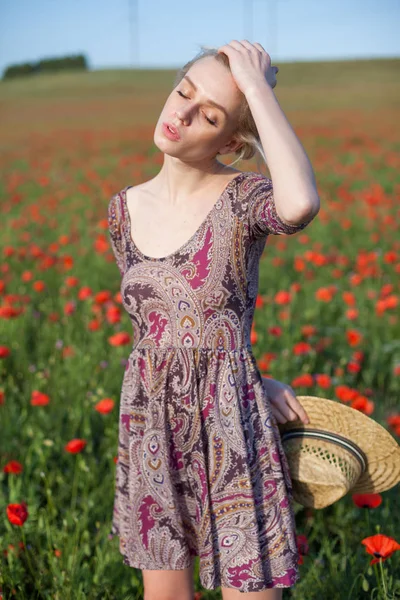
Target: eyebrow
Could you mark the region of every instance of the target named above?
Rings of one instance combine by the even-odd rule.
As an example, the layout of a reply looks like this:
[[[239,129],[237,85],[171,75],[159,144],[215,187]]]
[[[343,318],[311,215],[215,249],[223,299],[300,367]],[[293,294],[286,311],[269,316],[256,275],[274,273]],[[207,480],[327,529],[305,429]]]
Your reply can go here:
[[[226,109],[222,106],[214,101],[208,98],[207,101],[208,104],[213,106],[217,108],[223,112],[227,119],[228,117],[228,115]],[[195,91],[197,91],[197,87],[194,83],[190,78],[189,76],[185,75],[184,78],[185,79],[191,84]]]

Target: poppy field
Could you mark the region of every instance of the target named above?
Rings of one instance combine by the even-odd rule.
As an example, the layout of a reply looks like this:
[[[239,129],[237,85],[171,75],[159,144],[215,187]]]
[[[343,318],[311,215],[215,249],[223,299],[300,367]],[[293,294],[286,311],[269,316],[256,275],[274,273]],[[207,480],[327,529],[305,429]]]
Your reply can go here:
[[[0,346],[0,600],[139,600],[143,598],[142,572],[123,564],[116,536],[110,536],[117,456],[119,398],[125,366],[133,342],[131,322],[121,303],[120,276],[110,244],[107,217],[108,201],[122,188],[151,179],[163,165],[163,155],[153,143],[154,126],[172,88],[175,71],[114,70],[39,76],[0,83],[2,113],[0,204],[1,209]],[[322,207],[308,228],[291,236],[269,236],[261,261],[257,306],[252,329],[252,345],[262,375],[290,384],[298,395],[314,395],[342,402],[378,421],[400,444],[400,238],[399,234],[400,158],[399,60],[385,60],[280,64],[276,96],[313,164]],[[298,600],[400,599],[400,528],[399,486],[378,494],[350,494],[321,511],[294,504],[301,578],[293,588],[283,590],[283,597]],[[195,599],[222,599],[220,590],[204,590],[199,583],[197,556],[195,560]],[[256,159],[234,164],[239,170],[257,170]],[[236,158],[230,154],[221,160],[228,165]]]

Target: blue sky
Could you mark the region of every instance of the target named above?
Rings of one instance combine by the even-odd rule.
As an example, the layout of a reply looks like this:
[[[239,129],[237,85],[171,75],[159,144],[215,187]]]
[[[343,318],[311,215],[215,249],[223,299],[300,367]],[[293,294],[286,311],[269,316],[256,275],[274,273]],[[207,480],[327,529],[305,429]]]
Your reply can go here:
[[[9,64],[79,53],[87,55],[90,68],[137,67],[177,68],[200,51],[200,44],[221,46],[234,39],[260,43],[270,55],[274,65],[282,61],[301,61],[361,58],[400,57],[400,0],[247,0],[133,0],[34,0],[0,0],[0,73]]]

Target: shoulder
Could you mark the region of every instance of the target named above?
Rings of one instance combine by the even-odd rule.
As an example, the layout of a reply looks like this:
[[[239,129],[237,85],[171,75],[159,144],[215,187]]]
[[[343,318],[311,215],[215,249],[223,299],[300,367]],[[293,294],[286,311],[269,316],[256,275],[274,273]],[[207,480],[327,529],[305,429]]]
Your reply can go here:
[[[272,191],[272,180],[261,173],[250,171],[243,171],[242,173],[234,178],[235,188],[235,195],[236,199],[243,207],[246,206],[248,207],[255,202],[255,200],[259,199]]]
[[[245,192],[251,192],[254,190],[263,189],[267,188],[272,187],[272,180],[264,175],[260,173],[251,171],[244,171],[236,177],[240,191]]]
[[[108,208],[107,212],[109,231],[110,229],[111,234],[118,235],[120,234],[120,229],[124,216],[123,200],[122,195],[125,191],[124,187],[122,190],[112,195],[108,203]]]
[[[249,185],[250,183],[252,188],[258,188],[261,186],[272,186],[272,180],[268,177],[262,174],[263,173],[249,171],[245,173],[245,180]]]
[[[109,220],[113,218],[115,218],[119,216],[121,211],[120,207],[120,203],[121,199],[120,197],[122,192],[123,191],[113,194],[109,200],[108,205],[108,216]]]
[[[153,179],[147,181],[139,183],[135,185],[129,185],[122,191],[125,191],[127,203],[129,205],[131,201],[137,197],[141,194],[148,195],[153,195],[157,190],[152,186]]]
[[[160,196],[161,190],[154,178],[134,185],[129,185],[124,190],[125,192],[126,208],[130,214],[134,213],[138,205],[142,202],[147,202],[157,200]]]
[[[108,203],[108,220],[110,229],[114,231],[119,229],[121,222],[125,220],[127,207],[132,203],[139,194],[144,193],[152,193],[149,185],[152,180],[150,180],[145,182],[134,185],[128,185],[123,188],[111,196]]]

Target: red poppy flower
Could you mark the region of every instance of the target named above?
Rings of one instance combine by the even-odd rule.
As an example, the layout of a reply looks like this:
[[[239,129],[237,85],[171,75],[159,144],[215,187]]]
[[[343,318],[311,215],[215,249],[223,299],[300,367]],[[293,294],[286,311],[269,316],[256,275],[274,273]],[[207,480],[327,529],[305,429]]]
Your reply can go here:
[[[79,290],[78,295],[78,299],[83,301],[92,296],[92,290],[91,288],[87,286],[84,286]]]
[[[18,474],[22,472],[23,470],[23,465],[17,461],[15,460],[11,460],[4,466],[3,471],[5,473],[9,473]]]
[[[361,493],[359,494],[353,494],[352,497],[354,503],[357,507],[364,508],[375,508],[379,506],[382,502],[382,496],[377,493],[367,493],[363,494]]]
[[[45,283],[41,280],[40,280],[33,283],[33,289],[38,292],[40,292],[44,290],[46,286],[45,287]]]
[[[19,316],[22,313],[23,309],[21,308],[16,308],[10,305],[6,304],[2,306],[0,306],[0,318],[9,319]]]
[[[370,563],[371,565],[377,562],[382,559],[383,561],[390,557],[396,550],[400,550],[400,544],[398,544],[394,538],[381,534],[377,534],[366,538],[360,542],[365,545],[367,552],[375,557]]]
[[[48,404],[50,400],[49,396],[35,389],[32,393],[31,398],[31,402],[30,402],[32,406],[44,406]]]
[[[104,398],[106,399],[101,400],[96,404],[94,408],[99,412],[104,414],[108,414],[109,413],[113,410],[114,406],[114,400],[113,400],[109,398]]]
[[[10,355],[10,349],[8,347],[4,346],[0,346],[0,358],[4,358]]]
[[[301,375],[296,378],[293,379],[290,384],[292,387],[305,386],[303,387],[312,386],[314,382],[312,375],[310,374],[304,373],[306,374]]]
[[[85,447],[87,443],[86,440],[77,438],[69,441],[65,446],[65,450],[70,453],[74,453],[73,454],[81,452]]]
[[[9,504],[6,510],[8,519],[10,523],[18,526],[22,526],[25,522],[27,520],[28,516],[27,506],[25,502],[18,504]]]
[[[281,290],[275,294],[274,300],[276,304],[281,305],[285,305],[290,303],[291,299],[291,295],[288,291]]]
[[[110,301],[111,299],[111,293],[107,290],[103,290],[105,291],[98,292],[94,297],[94,302],[98,304],[104,304]]]
[[[121,309],[117,306],[112,305],[111,307],[110,305],[106,312],[106,318],[108,322],[108,323],[112,324],[119,323],[121,320]]]
[[[65,283],[67,287],[75,287],[78,285],[79,281],[79,279],[75,276],[69,276],[65,278]]]
[[[130,343],[131,337],[128,333],[124,332],[118,332],[108,338],[109,343],[114,346],[126,345]]]

